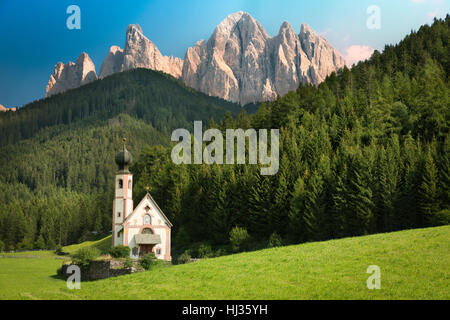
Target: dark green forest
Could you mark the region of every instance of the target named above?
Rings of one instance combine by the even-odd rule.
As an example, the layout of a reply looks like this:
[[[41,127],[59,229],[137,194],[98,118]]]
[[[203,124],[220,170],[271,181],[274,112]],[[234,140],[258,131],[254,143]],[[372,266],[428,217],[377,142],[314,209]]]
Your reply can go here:
[[[83,240],[91,232],[107,233],[111,227],[112,183],[115,169],[113,158],[120,145],[121,137],[126,136],[136,160],[131,169],[135,176],[134,201],[139,201],[149,187],[153,196],[173,224],[173,250],[178,254],[189,248],[192,255],[204,255],[205,247],[219,255],[234,250],[248,250],[283,244],[289,244],[439,225],[450,223],[449,177],[450,63],[450,18],[435,20],[432,26],[425,25],[396,45],[389,45],[366,61],[332,74],[320,86],[304,85],[273,102],[262,103],[255,115],[222,100],[207,97],[183,86],[172,78],[147,70],[137,70],[116,75],[75,90],[28,105],[15,114],[9,112],[0,116],[1,152],[0,240],[7,249],[54,247]],[[206,127],[229,128],[280,128],[280,170],[275,176],[261,176],[257,165],[174,165],[171,160],[170,130],[176,127],[191,128],[194,120],[203,120]],[[231,246],[229,236],[237,231],[249,235],[238,249]]]

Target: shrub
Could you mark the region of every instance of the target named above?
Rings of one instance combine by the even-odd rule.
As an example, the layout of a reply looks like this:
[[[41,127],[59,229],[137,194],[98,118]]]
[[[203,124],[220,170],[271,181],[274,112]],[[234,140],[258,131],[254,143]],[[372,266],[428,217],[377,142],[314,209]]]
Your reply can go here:
[[[27,239],[24,239],[24,240],[16,244],[16,250],[29,250],[33,249],[33,245],[31,241]]]
[[[58,245],[55,250],[55,254],[59,255],[61,256],[69,254],[63,251],[63,247],[60,245]]]
[[[191,256],[189,250],[186,250],[184,253],[179,256],[177,260],[178,264],[182,264],[189,263],[191,259]]]
[[[134,264],[132,259],[128,256],[127,258],[126,256],[126,259],[124,263],[124,267],[127,268],[132,268]]]
[[[282,239],[280,235],[278,233],[274,232],[275,233],[272,233],[269,239],[268,248],[278,247],[282,246]]]
[[[120,245],[118,246],[113,247],[109,250],[109,254],[114,258],[125,258],[130,256],[130,248],[127,246]]]
[[[94,260],[98,257],[100,256],[100,252],[98,249],[91,247],[84,247],[75,252],[71,257],[74,264],[86,267],[89,266],[90,262]]]
[[[432,225],[435,226],[449,225],[450,223],[450,211],[449,209],[445,209],[438,212],[433,216],[432,221]]]
[[[198,258],[209,258],[213,256],[213,252],[211,246],[206,244],[201,244],[198,249]]]
[[[224,249],[224,248],[221,248],[217,249],[214,253],[214,257],[218,257],[223,256],[228,254],[227,250]]]
[[[156,258],[154,253],[150,253],[143,256],[142,257],[139,262],[139,263],[145,270],[149,270],[155,263],[156,265]]]
[[[247,231],[245,228],[235,227],[231,230],[229,237],[230,236],[229,241],[230,239],[231,246],[233,251],[236,252],[242,251],[246,249],[249,240],[249,236]]]

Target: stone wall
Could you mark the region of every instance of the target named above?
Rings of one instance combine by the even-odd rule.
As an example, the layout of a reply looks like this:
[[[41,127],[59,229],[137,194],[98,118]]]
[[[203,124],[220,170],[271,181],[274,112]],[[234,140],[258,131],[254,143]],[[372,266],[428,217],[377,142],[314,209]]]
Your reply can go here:
[[[80,267],[81,273],[81,281],[90,281],[115,277],[123,275],[130,274],[137,270],[134,268],[124,268],[124,262],[115,260],[100,260],[98,261],[92,261],[88,267]],[[71,274],[67,274],[67,269],[72,264],[64,264],[60,270],[61,275],[67,278]]]

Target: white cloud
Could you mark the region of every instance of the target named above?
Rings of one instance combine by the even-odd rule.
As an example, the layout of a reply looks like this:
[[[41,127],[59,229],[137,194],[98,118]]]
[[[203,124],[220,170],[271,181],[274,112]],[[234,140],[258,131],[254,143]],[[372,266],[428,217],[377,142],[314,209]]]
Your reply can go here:
[[[350,66],[359,62],[360,61],[370,58],[374,51],[374,49],[369,46],[363,45],[353,45],[348,48],[347,47],[346,53],[344,57],[348,66]]]

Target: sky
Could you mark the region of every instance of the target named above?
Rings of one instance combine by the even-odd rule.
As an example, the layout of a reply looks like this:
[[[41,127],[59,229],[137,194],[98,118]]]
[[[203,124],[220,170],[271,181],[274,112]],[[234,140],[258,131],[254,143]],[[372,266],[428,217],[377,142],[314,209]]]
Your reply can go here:
[[[75,61],[82,52],[88,53],[95,65],[98,74],[102,63],[112,45],[124,46],[126,27],[130,24],[139,24],[148,38],[155,43],[163,55],[170,55],[183,58],[187,49],[200,39],[208,39],[218,24],[230,14],[239,11],[246,11],[262,24],[270,36],[275,36],[284,21],[289,22],[298,34],[302,23],[307,23],[340,51],[342,55],[352,62],[367,58],[376,49],[381,51],[386,44],[396,44],[413,30],[417,30],[422,24],[431,24],[434,17],[443,18],[450,12],[450,0],[253,0],[228,0],[224,1],[200,0],[171,1],[167,0],[108,0],[52,0],[0,0],[0,104],[9,107],[21,106],[44,97],[47,83],[56,63],[61,62]],[[68,30],[66,22],[70,15],[65,12],[70,5],[78,5],[81,13],[81,29]]]

